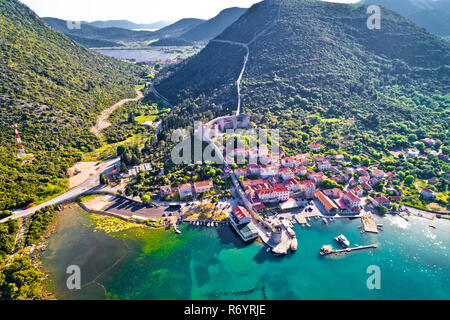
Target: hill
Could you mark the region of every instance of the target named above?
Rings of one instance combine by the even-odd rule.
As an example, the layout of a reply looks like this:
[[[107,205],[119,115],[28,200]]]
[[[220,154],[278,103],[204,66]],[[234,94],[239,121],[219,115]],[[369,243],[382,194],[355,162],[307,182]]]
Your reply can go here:
[[[175,38],[179,37],[183,34],[192,29],[206,21],[202,19],[189,18],[185,18],[178,21],[155,32],[156,35],[160,38],[170,37]]]
[[[62,34],[51,29],[27,7],[16,0],[0,0],[0,28],[2,32],[0,39],[0,109],[0,209],[22,206],[57,193],[66,187],[64,180],[67,168],[81,157],[81,152],[92,150],[100,145],[98,138],[89,132],[89,128],[93,125],[100,111],[112,105],[123,98],[135,96],[134,87],[138,82],[142,72],[139,67],[114,60],[92,52],[82,47]],[[26,162],[14,158],[17,148],[13,127],[13,123],[17,123],[26,151],[35,157]]]
[[[132,30],[160,29],[169,25],[173,22],[165,21],[158,21],[153,23],[145,24],[140,24],[136,23],[126,20],[108,20],[106,21],[97,21],[86,23],[94,27],[101,28],[120,28]]]
[[[169,37],[171,38],[164,38],[154,42],[150,43],[149,46],[191,46],[192,44],[192,42],[186,40],[181,38],[173,38]]]
[[[229,26],[235,22],[247,9],[234,7],[233,8],[229,8],[222,11],[215,17],[195,27],[189,31],[180,36],[182,38],[191,41],[197,41],[213,39],[220,34]]]
[[[419,1],[415,0],[398,0],[394,1],[390,0],[363,0],[362,3],[369,4],[377,4],[401,14],[402,15],[418,25],[439,36],[446,38],[450,38],[450,1],[442,0],[423,0]]]
[[[44,21],[55,30],[63,33],[69,36],[73,36],[86,39],[97,40],[102,40],[115,42],[120,41],[146,41],[159,38],[154,32],[148,31],[134,31],[126,29],[113,27],[105,28],[98,28],[88,24],[81,24],[79,28],[69,28],[66,20],[63,20],[55,18],[43,18]]]
[[[255,36],[277,18],[279,1],[264,1],[253,6],[239,19],[216,39],[249,44],[250,55],[242,82],[243,112],[250,114],[253,122],[259,127],[280,128],[284,148],[287,153],[304,152],[309,143],[316,142],[335,150],[345,150],[356,153],[365,152],[380,158],[392,149],[411,146],[409,138],[416,136],[420,138],[431,137],[448,146],[449,104],[450,44],[415,25],[394,12],[382,9],[382,30],[368,30],[366,7],[362,7],[308,0],[284,0],[281,5],[279,21],[261,37],[252,42]],[[206,120],[218,115],[228,114],[237,107],[235,82],[242,67],[245,51],[242,46],[216,42],[212,42],[195,57],[165,71],[158,78],[156,88],[176,105],[172,126],[192,125],[192,119]]]
[[[108,41],[108,40],[93,39],[85,38],[74,35],[68,34],[67,36],[71,39],[75,41],[85,47],[90,48],[103,48],[118,47],[122,47],[123,45],[117,42]]]

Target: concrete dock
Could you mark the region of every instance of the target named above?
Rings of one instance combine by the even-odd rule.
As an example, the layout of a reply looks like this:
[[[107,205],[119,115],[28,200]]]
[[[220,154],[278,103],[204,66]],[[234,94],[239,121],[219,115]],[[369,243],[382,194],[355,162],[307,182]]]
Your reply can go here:
[[[332,250],[327,252],[321,251],[320,253],[322,256],[331,255],[345,254],[350,253],[354,251],[369,249],[373,249],[377,248],[377,245],[375,244],[371,244],[373,245],[361,246],[360,246],[352,248],[348,248],[340,250]]]
[[[377,225],[374,218],[372,214],[368,214],[361,217],[362,227],[363,225],[363,230],[366,232],[374,233],[378,233],[378,230]]]

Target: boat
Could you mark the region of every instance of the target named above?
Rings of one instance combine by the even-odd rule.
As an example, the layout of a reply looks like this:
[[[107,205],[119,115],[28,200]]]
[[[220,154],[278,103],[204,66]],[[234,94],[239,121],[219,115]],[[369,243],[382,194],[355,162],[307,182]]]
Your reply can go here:
[[[287,254],[287,252],[274,248],[276,249],[272,249],[272,254],[275,256],[283,256]]]
[[[434,225],[430,225],[428,226],[434,229],[436,229],[436,226]]]
[[[344,248],[348,248],[350,245],[350,243],[347,238],[343,235],[339,235],[339,236],[335,238],[335,240],[340,246]]]
[[[291,241],[291,245],[290,247],[291,251],[295,252],[296,250],[297,252],[298,246],[298,240],[295,238],[294,237]]]
[[[211,227],[211,223],[209,223],[208,222],[207,227]]]
[[[178,229],[177,229],[174,231],[178,234],[182,234],[182,232]]]
[[[320,250],[320,255],[324,256],[325,255],[329,254],[333,252],[333,249],[331,245],[324,245]]]
[[[382,228],[383,228],[383,224],[378,224],[377,227]]]
[[[305,225],[309,228],[311,228],[311,225],[308,223]]]
[[[322,220],[324,224],[328,224],[328,222],[326,218],[322,218]]]

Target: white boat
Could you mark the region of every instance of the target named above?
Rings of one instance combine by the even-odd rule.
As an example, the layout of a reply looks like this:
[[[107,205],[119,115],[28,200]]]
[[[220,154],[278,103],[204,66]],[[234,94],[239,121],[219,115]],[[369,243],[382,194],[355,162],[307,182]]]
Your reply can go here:
[[[348,248],[350,245],[350,243],[348,239],[343,235],[339,235],[339,236],[335,238],[335,240],[340,246],[344,248]]]
[[[298,240],[295,238],[294,237],[291,241],[291,245],[290,247],[291,251],[295,252],[296,250],[297,252],[298,246]]]
[[[208,222],[207,227],[211,227],[211,223],[209,223]]]
[[[328,224],[328,222],[326,218],[322,218],[322,221],[325,223],[323,224]]]

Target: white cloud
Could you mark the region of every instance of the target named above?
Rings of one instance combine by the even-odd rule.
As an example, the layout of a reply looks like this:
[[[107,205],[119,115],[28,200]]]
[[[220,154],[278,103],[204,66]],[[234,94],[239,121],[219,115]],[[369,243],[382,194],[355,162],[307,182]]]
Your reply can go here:
[[[126,19],[140,23],[147,23],[160,20],[176,20],[190,17],[208,19],[214,16],[221,10],[230,7],[249,7],[253,4],[262,0],[125,0],[23,0],[19,0],[27,5],[41,17],[55,17],[63,19],[78,21],[82,20],[87,21],[121,19]]]

